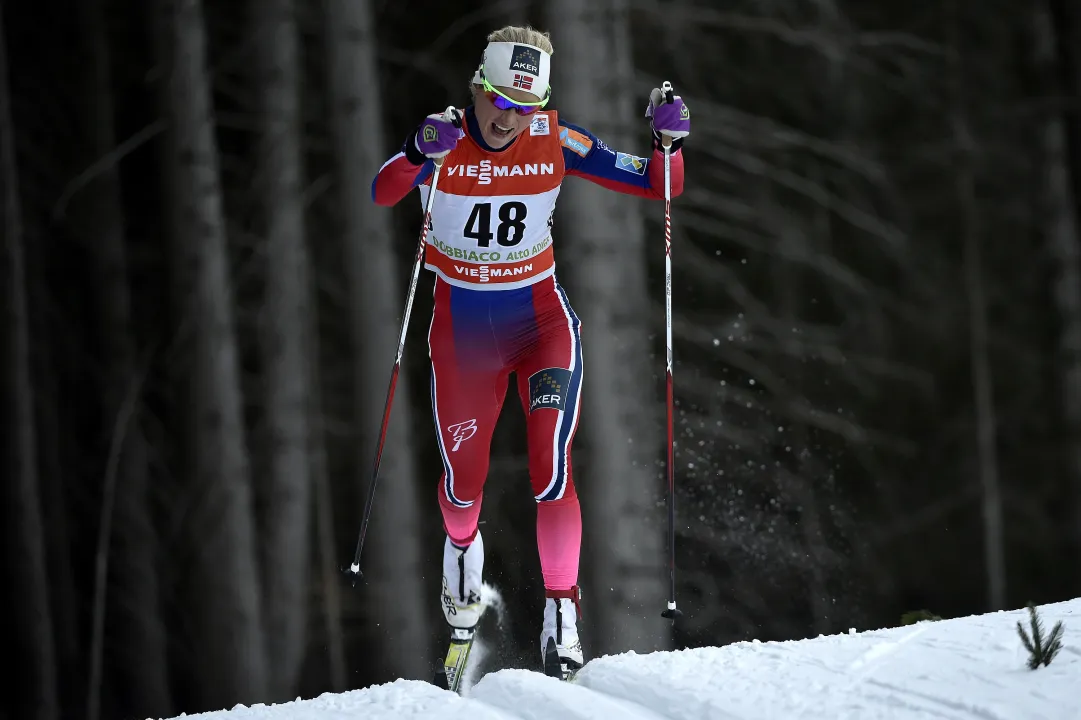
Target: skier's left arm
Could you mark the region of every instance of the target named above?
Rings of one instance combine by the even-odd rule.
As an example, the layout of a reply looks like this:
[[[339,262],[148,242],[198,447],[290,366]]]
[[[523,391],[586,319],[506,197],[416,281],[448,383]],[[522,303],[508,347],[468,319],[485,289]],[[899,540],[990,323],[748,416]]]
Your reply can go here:
[[[682,144],[690,129],[689,111],[679,96],[675,96],[672,103],[665,103],[661,89],[653,89],[646,115],[651,121],[653,153],[647,158],[613,150],[587,129],[559,120],[559,133],[567,175],[582,177],[604,187],[623,193],[654,199],[664,199],[664,154],[661,137],[667,136],[672,139],[670,162],[671,196],[675,197],[682,193],[684,176]]]

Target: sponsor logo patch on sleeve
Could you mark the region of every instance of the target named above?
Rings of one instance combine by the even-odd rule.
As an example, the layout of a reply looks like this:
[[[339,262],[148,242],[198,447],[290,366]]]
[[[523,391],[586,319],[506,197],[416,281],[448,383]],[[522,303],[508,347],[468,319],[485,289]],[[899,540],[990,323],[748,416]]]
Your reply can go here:
[[[587,136],[579,132],[565,127],[560,130],[560,137],[561,145],[569,149],[582,157],[586,156],[592,148],[593,144],[592,140]]]
[[[647,159],[621,152],[617,152],[615,163],[617,168],[634,174],[641,175],[645,173],[648,161]]]

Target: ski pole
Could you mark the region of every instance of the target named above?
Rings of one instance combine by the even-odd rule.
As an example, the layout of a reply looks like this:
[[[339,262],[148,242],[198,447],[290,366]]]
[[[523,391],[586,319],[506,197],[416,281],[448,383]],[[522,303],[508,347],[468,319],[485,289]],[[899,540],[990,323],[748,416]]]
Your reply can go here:
[[[380,433],[374,463],[369,491],[364,510],[353,562],[348,570],[354,574],[353,583],[355,585],[357,577],[362,576],[359,565],[367,528],[369,523],[378,481],[380,465],[389,423],[391,409],[401,365],[407,330],[420,272],[423,262],[437,184],[444,158],[435,158],[429,192],[425,205],[425,212],[414,261],[401,324],[397,352],[392,370],[382,418]],[[451,106],[444,113],[444,117],[452,121],[456,127],[461,127],[460,113]]]
[[[670,598],[661,616],[671,619],[673,623],[682,614],[676,605],[675,512],[675,501],[674,423],[672,300],[671,223],[671,170],[670,166],[672,137],[662,134],[661,139],[664,152],[665,231],[665,309],[667,358],[666,363],[667,464],[667,491]],[[667,103],[674,103],[674,93],[670,81],[664,81],[661,88]]]

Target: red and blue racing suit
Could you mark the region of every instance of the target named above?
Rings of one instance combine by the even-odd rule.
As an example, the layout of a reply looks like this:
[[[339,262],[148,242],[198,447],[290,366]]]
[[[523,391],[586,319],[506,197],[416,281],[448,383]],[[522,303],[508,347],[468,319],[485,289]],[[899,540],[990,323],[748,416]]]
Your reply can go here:
[[[438,181],[424,265],[437,274],[433,315],[429,331],[432,407],[444,469],[437,491],[448,537],[459,546],[467,546],[476,534],[493,433],[511,373],[515,373],[519,398],[526,413],[530,480],[538,508],[538,546],[546,589],[566,590],[576,586],[581,535],[580,510],[571,472],[571,447],[578,422],[583,375],[580,321],[556,279],[551,223],[563,177],[578,176],[614,191],[651,199],[664,199],[663,153],[656,145],[649,159],[614,151],[586,129],[561,121],[554,110],[533,114],[530,127],[499,151],[484,143],[472,107],[465,109],[464,137],[445,158]],[[394,205],[416,187],[425,203],[435,165],[409,141],[380,168],[372,184],[373,201],[382,206]],[[671,195],[680,195],[683,183],[683,158],[677,142],[670,159]]]

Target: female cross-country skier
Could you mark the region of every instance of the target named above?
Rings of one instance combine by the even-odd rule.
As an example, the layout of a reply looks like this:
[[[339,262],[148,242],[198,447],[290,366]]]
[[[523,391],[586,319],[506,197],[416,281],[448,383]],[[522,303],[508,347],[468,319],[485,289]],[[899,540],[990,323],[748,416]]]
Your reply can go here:
[[[547,107],[553,46],[547,33],[528,27],[509,26],[491,33],[470,87],[473,101],[460,117],[460,130],[446,112],[429,115],[378,172],[371,187],[375,203],[391,207],[417,186],[425,204],[436,158],[443,158],[425,249],[425,267],[435,272],[434,309],[428,336],[431,364],[431,398],[443,470],[437,487],[445,534],[441,604],[448,623],[455,628],[475,627],[482,613],[481,586],[484,550],[478,523],[490,454],[490,443],[512,372],[527,420],[529,474],[537,507],[537,545],[546,593],[541,636],[541,653],[553,637],[562,663],[573,670],[582,666],[584,656],[575,623],[580,610],[578,581],[582,520],[571,469],[571,447],[578,419],[583,379],[580,323],[555,275],[552,218],[563,178],[575,175],[617,192],[653,199],[664,199],[663,135],[671,138],[670,176],[672,197],[681,194],[684,174],[681,145],[689,130],[689,113],[679,96],[667,104],[659,88],[652,91],[646,113],[652,128],[652,157],[644,158],[611,149],[586,129],[568,123]]]

